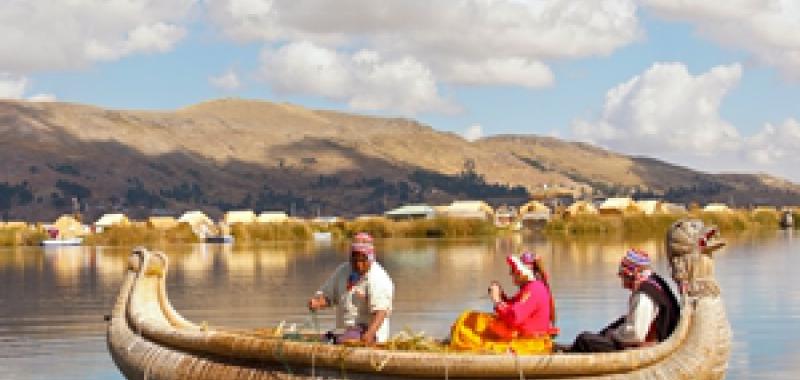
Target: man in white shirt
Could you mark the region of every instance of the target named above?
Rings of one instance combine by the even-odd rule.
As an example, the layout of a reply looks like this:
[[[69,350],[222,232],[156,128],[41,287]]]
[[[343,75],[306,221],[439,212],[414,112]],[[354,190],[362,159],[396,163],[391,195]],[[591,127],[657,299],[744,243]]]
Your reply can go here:
[[[359,340],[366,345],[385,342],[389,337],[389,316],[391,312],[394,289],[393,282],[382,266],[376,262],[371,236],[365,233],[360,233],[355,236],[351,249],[350,262],[341,264],[309,301],[309,308],[314,311],[331,306],[336,305],[336,329],[333,334],[337,342]]]
[[[619,274],[623,287],[632,291],[628,304],[628,313],[598,333],[585,332],[579,335],[573,344],[568,350],[572,352],[605,352],[644,346],[665,340],[672,333],[678,322],[680,309],[677,300],[664,280],[651,270],[651,260],[645,251],[630,249],[625,255],[620,263]]]

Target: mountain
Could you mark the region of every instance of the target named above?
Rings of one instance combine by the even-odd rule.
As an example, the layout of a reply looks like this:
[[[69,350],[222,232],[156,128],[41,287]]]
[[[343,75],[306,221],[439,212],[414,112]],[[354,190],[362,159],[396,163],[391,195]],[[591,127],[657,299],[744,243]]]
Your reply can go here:
[[[406,202],[446,203],[454,199],[477,198],[501,202],[519,202],[546,187],[586,195],[633,194],[662,197],[683,202],[733,201],[738,204],[763,203],[800,204],[800,185],[765,175],[705,173],[643,157],[630,157],[585,144],[535,136],[497,136],[469,142],[454,133],[441,132],[409,119],[373,117],[308,109],[296,105],[224,98],[169,112],[112,110],[77,104],[0,101],[0,214],[6,219],[50,220],[78,205],[89,218],[118,209],[138,218],[153,213],[176,213],[189,209],[201,209],[215,216],[228,209],[284,210],[303,215],[352,215],[380,212]]]

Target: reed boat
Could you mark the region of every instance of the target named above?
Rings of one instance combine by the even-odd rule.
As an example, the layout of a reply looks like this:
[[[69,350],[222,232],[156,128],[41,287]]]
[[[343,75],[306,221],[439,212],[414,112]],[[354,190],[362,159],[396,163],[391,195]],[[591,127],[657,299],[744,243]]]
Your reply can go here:
[[[609,353],[591,354],[557,353],[545,355],[525,355],[413,351],[332,345],[327,343],[290,340],[253,331],[219,328],[193,323],[182,317],[170,304],[165,285],[168,263],[166,255],[141,248],[135,249],[129,259],[123,284],[111,314],[108,318],[107,343],[112,358],[125,377],[132,380],[215,379],[308,379],[312,378],[367,379],[479,378],[484,379],[722,379],[725,374],[730,348],[731,333],[724,306],[713,272],[710,241],[696,242],[708,233],[700,221],[683,221],[688,225],[671,229],[667,245],[673,273],[681,288],[682,316],[675,330],[667,340],[649,347]]]

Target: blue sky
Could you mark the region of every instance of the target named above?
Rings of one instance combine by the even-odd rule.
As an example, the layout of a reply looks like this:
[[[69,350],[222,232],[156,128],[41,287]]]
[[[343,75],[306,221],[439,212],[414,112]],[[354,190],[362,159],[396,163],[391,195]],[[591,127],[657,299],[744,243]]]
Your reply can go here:
[[[405,116],[470,139],[500,134],[533,134],[585,141],[623,153],[649,156],[710,172],[765,172],[800,182],[800,2],[793,0],[560,0],[538,1],[506,0],[404,0],[375,2],[367,0],[169,0],[80,0],[65,2],[7,0],[0,13],[0,98],[74,102],[121,109],[173,109],[219,97],[239,97],[299,104],[303,106],[385,116]]]

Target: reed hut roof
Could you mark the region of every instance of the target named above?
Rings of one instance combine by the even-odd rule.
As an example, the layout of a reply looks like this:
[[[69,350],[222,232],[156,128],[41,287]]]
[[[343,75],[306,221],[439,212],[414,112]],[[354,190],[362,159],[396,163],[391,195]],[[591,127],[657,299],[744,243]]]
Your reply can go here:
[[[551,209],[539,201],[533,200],[519,207],[519,215],[523,215],[527,213],[551,213]]]
[[[84,235],[85,234],[84,227],[76,218],[71,215],[66,215],[66,214],[59,217],[53,224],[54,227],[58,229],[60,236],[66,238],[71,238]]]
[[[405,205],[391,210],[385,213],[388,216],[394,216],[419,215],[423,215],[427,217],[432,217],[435,213],[434,208],[426,204],[413,204],[409,205]]]
[[[355,218],[355,220],[363,221],[378,220],[386,220],[385,216],[380,215],[368,214],[363,214],[365,215],[360,215]]]
[[[619,197],[617,198],[608,198],[600,205],[599,210],[600,213],[619,213],[623,214],[632,213],[643,212],[633,199],[626,197]]]
[[[130,223],[128,217],[121,213],[110,213],[102,215],[100,219],[95,222],[95,226],[102,227],[107,227],[115,225],[126,225]]]
[[[662,201],[658,200],[641,200],[636,202],[636,204],[642,212],[647,215],[652,215],[661,212],[661,207]]]
[[[152,216],[148,218],[147,223],[150,227],[157,229],[168,229],[176,227],[179,223],[178,220],[171,216]]]
[[[591,203],[586,201],[577,201],[571,205],[566,208],[566,213],[571,216],[586,214],[597,214],[598,212],[597,208]]]
[[[229,211],[225,213],[223,217],[223,221],[228,224],[232,224],[239,223],[248,224],[256,222],[256,214],[251,210],[237,210],[235,211]]]
[[[661,212],[665,214],[687,214],[687,209],[685,205],[667,202],[663,202],[660,208]]]
[[[212,220],[205,214],[201,211],[187,211],[177,220],[180,222],[184,222],[188,223],[193,226],[201,224],[212,225],[214,224]]]
[[[257,223],[279,223],[288,222],[289,218],[287,213],[282,211],[265,211],[260,213],[256,219]]]
[[[703,209],[704,212],[727,213],[732,211],[726,204],[722,203],[708,203]]]
[[[495,214],[492,207],[483,201],[467,200],[453,201],[451,204],[442,209],[442,213],[449,217],[472,218],[478,218],[485,219]]]

